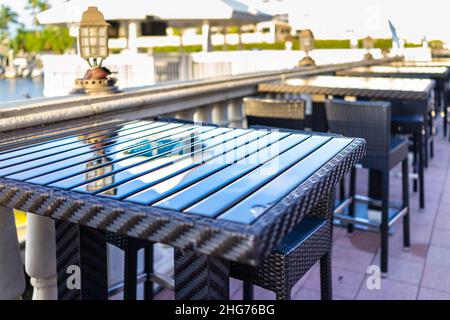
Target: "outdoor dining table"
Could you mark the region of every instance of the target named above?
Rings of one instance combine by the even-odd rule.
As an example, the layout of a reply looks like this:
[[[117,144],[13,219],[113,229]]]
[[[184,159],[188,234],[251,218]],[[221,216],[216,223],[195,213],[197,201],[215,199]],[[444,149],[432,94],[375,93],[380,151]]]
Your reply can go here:
[[[215,126],[165,120],[139,120],[92,125],[79,130],[65,123],[65,129],[45,130],[41,127],[24,135],[19,132],[8,133],[0,142],[0,205],[56,219],[56,243],[59,298],[86,299],[107,297],[106,248],[107,234],[116,234],[155,243],[163,243],[175,247],[175,299],[227,299],[229,294],[229,265],[231,261],[257,266],[294,226],[327,195],[331,193],[340,179],[361,159],[365,151],[365,143],[362,139],[273,130],[235,129]],[[71,264],[81,268],[81,290],[73,289],[69,294],[66,287],[67,269]]]
[[[432,66],[408,65],[404,66],[389,65],[385,66],[381,66],[361,67],[344,70],[336,72],[336,75],[343,76],[377,77],[405,78],[414,79],[432,79],[436,82],[435,91],[435,98],[436,106],[443,114],[443,133],[445,137],[447,134],[447,123],[448,119],[447,104],[448,103],[447,98],[450,76],[450,72],[447,66]]]
[[[427,135],[427,125],[426,121],[428,112],[431,111],[433,98],[433,90],[435,86],[435,81],[428,79],[414,79],[371,77],[331,76],[317,76],[306,78],[294,78],[281,82],[261,83],[258,87],[259,92],[265,94],[284,94],[289,96],[293,94],[304,94],[325,96],[342,97],[350,96],[360,99],[378,99],[392,102],[391,115],[422,115],[424,120],[423,129]],[[425,203],[424,192],[425,188],[424,183],[424,164],[425,160],[420,152],[418,162],[418,167],[420,196],[419,201],[422,209]],[[402,133],[402,127],[393,127],[394,133]],[[379,199],[379,192],[376,192],[370,196],[375,199]],[[425,143],[422,147],[426,155]],[[374,178],[375,184],[378,179]]]

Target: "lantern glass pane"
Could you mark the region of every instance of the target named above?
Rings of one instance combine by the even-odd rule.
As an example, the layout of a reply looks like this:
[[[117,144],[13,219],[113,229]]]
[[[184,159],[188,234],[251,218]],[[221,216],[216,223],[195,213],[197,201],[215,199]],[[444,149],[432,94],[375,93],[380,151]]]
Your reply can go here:
[[[98,32],[99,36],[102,37],[106,37],[107,35],[107,28],[109,27],[105,26],[103,27],[99,27]]]
[[[85,57],[89,57],[90,55],[90,51],[89,47],[86,47],[82,49],[83,55]]]
[[[99,38],[98,40],[98,44],[101,46],[106,46],[107,44],[107,39],[105,38]]]
[[[107,55],[107,51],[106,47],[103,47],[99,48],[99,56],[104,57],[108,56]]]
[[[90,27],[89,30],[89,34],[92,38],[92,36],[97,36],[97,28],[95,27]]]
[[[96,47],[92,47],[90,48],[91,54],[92,57],[97,57],[98,55],[98,48]]]
[[[89,40],[89,42],[91,46],[96,46],[97,44],[97,37],[91,37]]]
[[[85,47],[89,46],[89,38],[81,38],[81,46]]]
[[[80,30],[81,36],[89,36],[89,29],[85,27],[81,27]]]

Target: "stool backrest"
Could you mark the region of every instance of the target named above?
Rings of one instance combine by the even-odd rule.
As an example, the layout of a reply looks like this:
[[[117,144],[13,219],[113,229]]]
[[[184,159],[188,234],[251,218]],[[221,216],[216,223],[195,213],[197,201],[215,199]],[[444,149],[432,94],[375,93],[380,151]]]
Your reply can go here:
[[[284,99],[274,99],[264,98],[248,97],[243,99],[248,125],[259,125],[299,130],[303,130],[305,126],[305,115],[306,101],[299,99],[292,100]]]
[[[389,102],[379,101],[359,101],[357,102],[334,99],[326,102],[326,113],[329,127],[331,132],[341,134],[348,137],[357,137],[366,139],[367,156],[379,158],[389,156],[391,132],[391,106]]]

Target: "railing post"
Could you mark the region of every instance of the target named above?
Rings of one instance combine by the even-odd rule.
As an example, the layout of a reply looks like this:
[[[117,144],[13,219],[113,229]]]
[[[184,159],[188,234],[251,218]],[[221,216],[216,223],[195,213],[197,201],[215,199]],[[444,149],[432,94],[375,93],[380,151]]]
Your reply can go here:
[[[247,127],[243,105],[241,99],[234,99],[229,103],[228,108],[229,117],[230,121],[229,126],[235,128],[243,128]]]
[[[185,120],[194,121],[194,117],[196,110],[196,109],[192,108],[194,109],[189,109],[181,111],[176,114],[176,118],[179,119]]]
[[[212,115],[213,107],[209,105],[205,106],[203,106],[198,108],[195,113],[194,116],[194,121],[197,122],[211,123],[212,121]]]
[[[25,256],[25,268],[27,273],[31,278],[31,283],[34,288],[33,295],[33,300],[57,300],[58,295],[57,288],[56,252],[55,227],[54,221],[50,218],[28,213],[27,216],[27,232]]]
[[[228,126],[230,123],[228,113],[228,106],[226,102],[222,102],[214,105],[212,109],[212,122],[218,125],[223,126]]]
[[[26,287],[20,248],[17,235],[13,210],[5,207],[0,207],[0,300],[19,300]]]

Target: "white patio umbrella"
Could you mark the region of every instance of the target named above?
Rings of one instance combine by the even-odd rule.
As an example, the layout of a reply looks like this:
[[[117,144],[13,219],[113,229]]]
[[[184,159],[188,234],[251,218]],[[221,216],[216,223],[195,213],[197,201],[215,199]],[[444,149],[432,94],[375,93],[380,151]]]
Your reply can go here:
[[[225,25],[233,25],[247,23],[252,23],[266,21],[273,19],[271,15],[253,7],[236,0],[154,0],[148,2],[149,8],[152,15],[168,22],[174,25],[189,26],[196,25],[208,20],[210,24]]]
[[[78,23],[81,21],[82,13],[90,6],[96,6],[103,14],[106,20],[144,20],[149,15],[147,8],[149,0],[128,0],[125,2],[121,0],[72,0],[70,1],[58,4],[49,9],[37,14],[37,18],[40,24],[67,24]]]
[[[216,26],[239,25],[254,23],[271,20],[273,17],[269,14],[236,0],[192,0],[188,1],[184,0],[155,0],[148,3],[153,16],[168,22],[169,25],[181,27],[193,27],[201,25],[202,29],[203,39],[202,43],[203,51],[211,51],[210,25]],[[239,42],[241,40],[239,35]]]
[[[86,10],[88,6],[96,6],[103,13],[106,20],[143,20],[150,16],[162,20],[167,21],[169,25],[183,27],[203,26],[204,42],[204,49],[210,49],[210,25],[217,25],[221,26],[232,25],[239,25],[264,21],[271,20],[272,16],[251,6],[236,0],[131,0],[124,1],[119,0],[73,0],[57,5],[37,15],[38,23],[45,24],[76,24],[81,20],[82,12]]]

